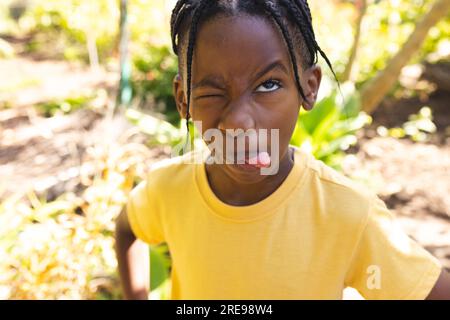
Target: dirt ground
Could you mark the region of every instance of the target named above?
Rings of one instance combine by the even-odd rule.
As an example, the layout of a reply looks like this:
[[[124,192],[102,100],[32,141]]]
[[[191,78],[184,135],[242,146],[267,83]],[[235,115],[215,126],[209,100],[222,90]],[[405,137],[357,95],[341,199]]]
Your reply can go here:
[[[396,215],[399,222],[406,232],[433,253],[450,270],[450,179],[450,146],[448,132],[450,125],[449,92],[437,92],[423,101],[417,98],[399,101],[385,101],[374,115],[374,123],[361,133],[360,142],[343,164],[344,170],[350,177],[364,182],[376,191]],[[118,75],[101,70],[91,71],[85,68],[59,61],[38,61],[20,57],[9,60],[0,60],[1,77],[0,84],[0,198],[19,192],[24,192],[30,188],[40,191],[46,191],[49,201],[65,191],[76,191],[80,187],[79,168],[87,148],[95,142],[101,131],[104,113],[87,110],[81,110],[70,115],[47,118],[40,116],[32,105],[94,88],[114,88]],[[398,139],[377,136],[375,130],[378,125],[389,127],[398,126],[407,120],[409,114],[417,112],[422,105],[428,105],[433,110],[438,131],[428,143],[415,143],[407,139]],[[155,161],[165,156],[163,150],[154,149],[150,161]],[[1,108],[8,104],[15,108]],[[124,129],[131,127],[122,123]]]
[[[450,196],[450,136],[448,131],[450,127],[450,91],[437,91],[425,99],[414,98],[397,101],[384,101],[382,105],[373,116],[374,121],[372,125],[364,130],[354,153],[346,159],[344,167],[348,175],[365,182],[373,188],[387,204],[390,209],[395,213],[399,222],[407,233],[440,259],[446,268],[450,270]],[[421,107],[427,105],[433,110],[433,121],[437,128],[437,132],[429,137],[429,142],[423,143],[414,142],[409,139],[399,139],[376,136],[375,129],[381,125],[389,128],[399,126],[406,121],[411,113],[417,113]]]

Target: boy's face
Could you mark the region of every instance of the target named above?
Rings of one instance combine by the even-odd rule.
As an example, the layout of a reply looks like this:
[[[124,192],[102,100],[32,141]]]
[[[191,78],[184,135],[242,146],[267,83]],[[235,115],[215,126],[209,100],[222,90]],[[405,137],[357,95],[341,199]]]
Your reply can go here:
[[[201,134],[210,129],[219,129],[225,145],[226,129],[261,130],[268,129],[268,143],[267,150],[271,156],[272,144],[278,144],[279,152],[278,160],[281,166],[287,157],[289,143],[297,120],[299,109],[302,104],[305,109],[311,109],[315,101],[321,78],[321,69],[315,66],[303,71],[299,70],[302,87],[308,101],[303,101],[297,88],[288,51],[281,34],[272,23],[262,18],[243,15],[231,17],[219,17],[211,20],[202,25],[197,34],[192,67],[192,88],[190,110],[192,120],[201,122]],[[187,106],[186,70],[174,80],[174,92],[180,116],[185,119]],[[226,164],[222,166],[237,180],[249,182],[262,179],[258,170],[247,170],[236,164]],[[271,141],[270,129],[279,129],[279,141]],[[297,56],[299,66],[301,61]],[[212,141],[204,141],[208,144]]]

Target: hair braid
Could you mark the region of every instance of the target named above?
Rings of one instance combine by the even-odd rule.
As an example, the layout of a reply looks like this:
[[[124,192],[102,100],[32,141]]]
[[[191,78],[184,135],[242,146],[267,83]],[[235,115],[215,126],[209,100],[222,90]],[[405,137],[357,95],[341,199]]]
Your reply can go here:
[[[179,41],[180,35],[174,30],[178,30],[181,24],[184,20],[187,15],[192,11],[193,7],[192,5],[188,4],[175,16],[175,18],[171,24],[172,44],[173,49],[174,53],[178,55],[178,51]],[[177,40],[177,36],[178,38],[178,43]]]
[[[304,16],[302,11],[290,0],[280,0],[280,3],[286,7],[288,12],[293,18],[295,22],[301,30],[301,34],[303,35],[304,41],[310,54],[310,61],[307,61],[308,64],[315,64],[317,61],[317,54],[316,48],[317,48],[315,40],[314,35],[309,32],[310,28],[308,23]]]
[[[179,17],[179,13],[184,5],[186,4],[186,0],[179,0],[172,11],[170,23],[170,28],[171,32],[172,42],[174,49],[174,53],[177,49],[176,48],[175,42],[173,40],[176,34],[175,30],[177,30],[177,28],[175,28],[175,22]]]
[[[189,123],[191,102],[193,54],[199,25],[203,17],[207,19],[217,14],[224,13],[234,14],[242,12],[251,15],[266,15],[273,20],[280,30],[288,50],[295,77],[296,85],[303,99],[306,99],[300,80],[296,55],[297,48],[293,43],[301,45],[300,54],[304,65],[311,66],[317,63],[319,54],[323,58],[340,86],[335,73],[329,59],[317,43],[312,23],[311,11],[307,0],[192,0],[179,0],[172,11],[171,22],[171,36],[173,51],[179,58],[181,67],[186,58],[187,101],[186,124],[189,136]],[[188,33],[187,51],[184,55],[185,37]],[[300,41],[292,40],[292,36],[300,36]],[[189,18],[189,24],[182,23]]]
[[[189,133],[189,124],[188,124],[190,117],[190,108],[192,84],[192,65],[193,55],[198,26],[202,12],[207,6],[211,4],[212,0],[200,0],[193,14],[189,36],[188,48],[186,56],[187,66],[187,103],[186,120],[186,124],[188,135]]]
[[[283,35],[284,40],[287,45],[294,71],[295,78],[298,89],[303,99],[307,100],[300,82],[298,71],[297,60],[295,54],[294,47],[288,33],[287,28],[282,19],[281,15],[274,2],[270,0],[264,0],[263,4],[265,8],[271,15],[280,29]]]
[[[308,18],[307,20],[309,24],[310,27],[308,28],[310,33],[311,34],[316,48],[316,52],[319,52],[322,57],[325,61],[330,69],[339,87],[339,82],[336,75],[331,63],[329,59],[317,43],[316,39],[315,38],[314,30],[312,24],[312,17],[309,5],[307,1],[308,0],[295,0],[297,3],[300,9]],[[317,53],[316,55],[316,59],[315,63],[317,63]]]

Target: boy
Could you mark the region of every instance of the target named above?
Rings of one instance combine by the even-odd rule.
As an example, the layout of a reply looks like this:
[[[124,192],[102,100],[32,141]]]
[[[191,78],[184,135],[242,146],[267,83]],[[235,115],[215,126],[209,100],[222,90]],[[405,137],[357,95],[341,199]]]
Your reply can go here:
[[[309,8],[305,0],[253,1],[199,0],[181,1],[174,8],[171,24],[174,51],[179,57],[179,74],[174,80],[174,93],[180,116],[194,120],[210,150],[199,164],[189,162],[193,153],[164,161],[152,167],[146,179],[132,191],[126,210],[118,217],[116,239],[120,274],[126,299],[147,299],[149,279],[148,247],[141,240],[149,244],[167,243],[172,257],[172,299],[342,299],[342,289],[348,286],[355,288],[367,299],[407,299],[450,298],[450,281],[437,260],[398,229],[383,202],[311,156],[289,145],[300,107],[309,110],[313,108],[322,77],[321,69],[316,64],[318,53],[328,61],[315,40]],[[259,133],[263,130],[277,133],[269,136],[257,135],[258,148],[246,141],[235,153],[234,149],[243,132],[252,131]],[[218,133],[212,142],[208,130]],[[263,169],[274,168],[264,175]]]

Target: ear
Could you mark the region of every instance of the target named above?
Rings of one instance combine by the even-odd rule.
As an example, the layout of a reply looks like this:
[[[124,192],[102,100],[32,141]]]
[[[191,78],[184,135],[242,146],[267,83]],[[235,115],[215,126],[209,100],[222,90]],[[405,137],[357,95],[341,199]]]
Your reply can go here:
[[[312,109],[317,99],[318,92],[320,85],[322,77],[322,72],[320,66],[314,65],[306,70],[303,75],[304,83],[303,87],[306,98],[302,104],[304,109],[308,111]]]
[[[173,82],[173,92],[178,112],[179,112],[180,116],[182,119],[186,118],[187,110],[187,100],[184,88],[184,85],[182,77],[178,74],[174,77]]]

